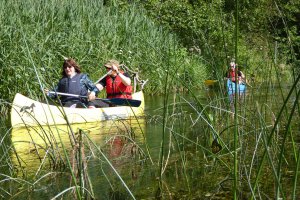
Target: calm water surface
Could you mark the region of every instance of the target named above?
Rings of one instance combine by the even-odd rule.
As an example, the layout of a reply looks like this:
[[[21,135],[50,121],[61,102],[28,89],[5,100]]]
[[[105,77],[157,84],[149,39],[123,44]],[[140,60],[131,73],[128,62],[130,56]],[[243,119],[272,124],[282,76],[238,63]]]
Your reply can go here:
[[[92,139],[83,136],[84,149],[82,149],[81,159],[84,167],[85,180],[90,179],[91,186],[81,177],[77,174],[77,182],[92,191],[96,199],[133,199],[155,199],[159,197],[163,199],[232,199],[232,164],[233,128],[228,128],[232,122],[230,113],[232,109],[227,103],[227,98],[215,94],[214,90],[204,90],[196,93],[197,101],[190,95],[169,95],[167,110],[163,110],[164,98],[159,96],[151,97],[146,97],[146,117],[142,119],[117,122],[112,122],[72,127],[77,133],[80,127]],[[72,149],[69,138],[69,130],[62,126],[58,131],[37,128],[20,134],[20,130],[13,130],[11,139],[15,149],[10,151],[11,167],[2,167],[4,174],[13,174],[19,180],[4,183],[0,198],[11,197],[15,199],[50,199],[56,196],[60,199],[73,199],[73,194],[67,189],[74,185],[71,179],[70,171],[66,164],[62,164],[65,155],[69,157],[71,163],[76,163],[76,153],[80,147]],[[242,189],[239,194],[243,199],[247,199],[251,193],[247,186],[247,170],[243,170],[244,167],[253,167],[253,148],[260,134],[259,129],[261,125],[255,118],[257,112],[253,106],[254,102],[258,104],[264,97],[269,99],[268,95],[277,97],[279,93],[273,94],[264,90],[259,92],[252,91],[240,105],[248,109],[238,109],[241,117],[240,134],[240,153],[241,180],[239,184]],[[214,136],[213,132],[219,133],[223,144],[222,151],[216,154],[211,153],[211,147]],[[274,180],[270,178],[260,189],[269,195],[273,195]],[[201,116],[202,109],[197,102],[201,102],[209,114],[211,122],[210,127]],[[54,142],[46,147],[44,140],[35,139],[36,143],[29,142],[32,137],[43,138],[50,134]],[[273,110],[273,106],[281,100],[279,99],[275,102],[271,101],[268,109]],[[265,123],[272,125],[272,117],[265,117]],[[61,149],[62,142],[68,150],[65,154]],[[78,165],[71,164],[76,172]],[[260,111],[266,113],[262,105]],[[163,118],[164,111],[169,114]],[[262,176],[270,175],[267,171]],[[289,176],[283,181],[290,181]],[[60,139],[57,132],[63,137]],[[247,120],[253,120],[250,124]],[[274,112],[279,109],[275,107]]]

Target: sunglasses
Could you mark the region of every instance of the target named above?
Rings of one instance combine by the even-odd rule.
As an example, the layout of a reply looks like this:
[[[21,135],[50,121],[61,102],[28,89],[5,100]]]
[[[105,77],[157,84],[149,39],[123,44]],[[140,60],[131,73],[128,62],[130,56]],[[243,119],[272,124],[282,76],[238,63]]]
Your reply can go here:
[[[72,68],[74,66],[65,66],[64,69],[68,68]]]

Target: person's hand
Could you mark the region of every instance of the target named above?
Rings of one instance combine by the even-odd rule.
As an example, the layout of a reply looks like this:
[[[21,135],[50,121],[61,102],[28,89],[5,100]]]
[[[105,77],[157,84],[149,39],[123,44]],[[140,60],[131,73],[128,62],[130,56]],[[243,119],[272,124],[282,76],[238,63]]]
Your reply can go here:
[[[119,72],[118,67],[114,65],[112,65],[112,69],[111,67],[112,71],[116,72],[117,75]]]
[[[49,89],[45,88],[44,87],[44,92],[47,96],[49,93]]]
[[[95,92],[90,92],[88,96],[88,100],[91,101],[95,100],[96,98]]]
[[[97,82],[96,86],[100,92],[101,91],[104,89],[102,85],[98,83]]]

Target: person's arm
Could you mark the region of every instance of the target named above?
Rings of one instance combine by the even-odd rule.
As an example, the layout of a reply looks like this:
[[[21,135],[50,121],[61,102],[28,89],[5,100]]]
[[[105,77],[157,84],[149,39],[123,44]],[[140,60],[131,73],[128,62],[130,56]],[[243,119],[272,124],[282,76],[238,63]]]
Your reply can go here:
[[[117,74],[121,79],[122,83],[126,86],[127,86],[131,85],[131,81],[130,77],[126,76],[126,74],[118,73]]]
[[[128,73],[127,75],[120,73],[118,67],[114,65],[112,66],[112,70],[116,72],[117,76],[119,76],[121,79],[122,83],[126,86],[132,85],[131,84],[131,80],[129,76],[128,77]]]
[[[243,82],[249,86],[252,87],[249,83],[249,81],[247,80],[245,75],[241,72],[241,77]]]
[[[56,95],[52,93],[49,92],[51,91],[47,88],[45,88],[44,91],[47,96],[52,99],[57,98],[57,95]],[[58,84],[54,89],[53,91],[56,91],[57,93],[58,89]]]
[[[84,82],[84,84],[90,92],[88,95],[88,100],[90,101],[95,100],[96,96],[99,92],[99,90],[96,86],[89,78],[87,75],[83,76],[82,78]]]
[[[99,91],[101,91],[105,88],[99,83],[97,83],[96,86],[97,87]]]
[[[103,79],[96,84],[96,86],[100,92],[101,91],[104,89],[105,85],[106,78]]]

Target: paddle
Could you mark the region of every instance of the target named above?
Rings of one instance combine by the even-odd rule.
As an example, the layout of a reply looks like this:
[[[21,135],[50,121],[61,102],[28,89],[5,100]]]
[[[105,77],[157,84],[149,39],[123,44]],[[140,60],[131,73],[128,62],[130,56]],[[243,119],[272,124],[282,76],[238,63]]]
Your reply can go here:
[[[124,106],[139,107],[141,103],[141,101],[139,100],[130,99],[118,98],[107,99],[101,98],[96,98],[96,100],[102,100],[104,102],[115,105]],[[50,94],[65,96],[75,97],[80,98],[88,98],[88,96],[84,96],[80,95],[66,93],[51,91],[47,92]]]
[[[113,71],[111,70],[109,71],[95,82],[94,84],[96,84],[103,79],[109,74]]]

